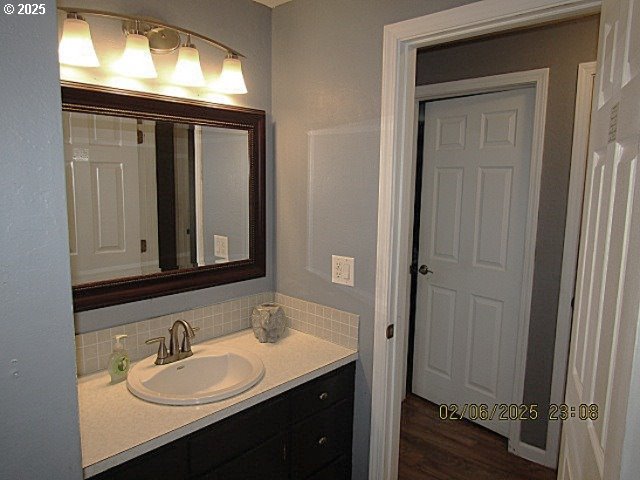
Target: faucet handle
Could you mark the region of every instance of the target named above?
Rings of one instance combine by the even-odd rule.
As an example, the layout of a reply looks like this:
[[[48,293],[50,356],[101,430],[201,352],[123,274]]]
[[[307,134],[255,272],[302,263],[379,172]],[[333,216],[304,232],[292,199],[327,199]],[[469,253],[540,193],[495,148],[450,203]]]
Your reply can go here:
[[[191,338],[194,338],[189,336],[186,331],[183,334],[181,349],[182,352],[191,352]],[[200,330],[200,327],[192,327],[192,332],[196,332]]]
[[[157,337],[149,339],[144,342],[149,345],[158,342],[159,346],[157,356],[155,363],[157,365],[161,365],[165,363],[164,360],[168,358],[168,354],[166,345],[165,341],[165,337]]]

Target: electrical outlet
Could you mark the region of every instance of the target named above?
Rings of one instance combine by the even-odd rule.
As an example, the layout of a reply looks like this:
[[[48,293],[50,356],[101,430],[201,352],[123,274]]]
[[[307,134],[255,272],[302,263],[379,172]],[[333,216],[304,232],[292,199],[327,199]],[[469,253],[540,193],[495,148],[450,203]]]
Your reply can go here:
[[[354,262],[355,264],[354,258],[341,256],[332,255],[332,282],[349,286],[354,286]]]
[[[228,260],[228,236],[214,235],[214,256],[223,259]]]

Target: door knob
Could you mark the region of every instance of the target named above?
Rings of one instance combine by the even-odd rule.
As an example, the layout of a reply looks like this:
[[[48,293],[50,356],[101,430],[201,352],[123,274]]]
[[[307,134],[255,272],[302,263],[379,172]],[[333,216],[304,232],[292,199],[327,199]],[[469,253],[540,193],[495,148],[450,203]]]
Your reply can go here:
[[[421,265],[418,270],[420,274],[425,275],[434,273],[433,271],[429,269],[427,265]]]

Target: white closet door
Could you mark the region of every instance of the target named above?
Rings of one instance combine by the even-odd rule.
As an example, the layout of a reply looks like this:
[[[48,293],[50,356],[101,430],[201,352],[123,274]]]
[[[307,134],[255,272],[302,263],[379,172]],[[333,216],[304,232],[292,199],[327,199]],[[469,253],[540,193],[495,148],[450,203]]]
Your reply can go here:
[[[490,408],[495,404],[511,402],[514,378],[528,201],[531,150],[535,95],[533,87],[430,102],[426,105],[424,168],[420,232],[420,262],[434,272],[418,278],[413,392],[438,404],[487,404]],[[509,423],[499,420],[478,422],[503,435],[508,435]]]

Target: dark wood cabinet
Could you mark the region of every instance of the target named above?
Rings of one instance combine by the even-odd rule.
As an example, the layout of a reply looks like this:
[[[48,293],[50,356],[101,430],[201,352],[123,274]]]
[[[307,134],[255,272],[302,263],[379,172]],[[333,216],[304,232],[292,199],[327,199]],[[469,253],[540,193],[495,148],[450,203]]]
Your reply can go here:
[[[311,476],[307,480],[351,480],[351,457],[343,456],[333,462]]]
[[[355,365],[352,363],[214,424],[91,478],[98,480],[155,480],[162,478],[201,480],[287,480],[347,480],[351,478],[351,459],[353,412],[354,376]]]
[[[184,459],[187,454],[186,444],[178,441],[159,448],[123,464],[95,477],[90,477],[95,479],[122,480],[136,479],[143,480],[157,480],[163,478],[174,478],[172,479],[184,478]]]
[[[192,434],[187,437],[189,469],[190,475],[196,478],[200,475],[209,472],[243,454],[252,450],[288,429],[289,405],[285,394],[266,401]]]
[[[350,399],[346,399],[310,417],[294,426],[291,433],[291,465],[292,479],[305,479],[347,451],[351,449],[351,440],[353,401]]]
[[[218,480],[262,480],[266,478],[274,480],[285,480],[290,478],[289,475],[288,460],[286,456],[287,436],[284,434],[270,440],[247,452],[235,459],[225,464],[216,470]]]

